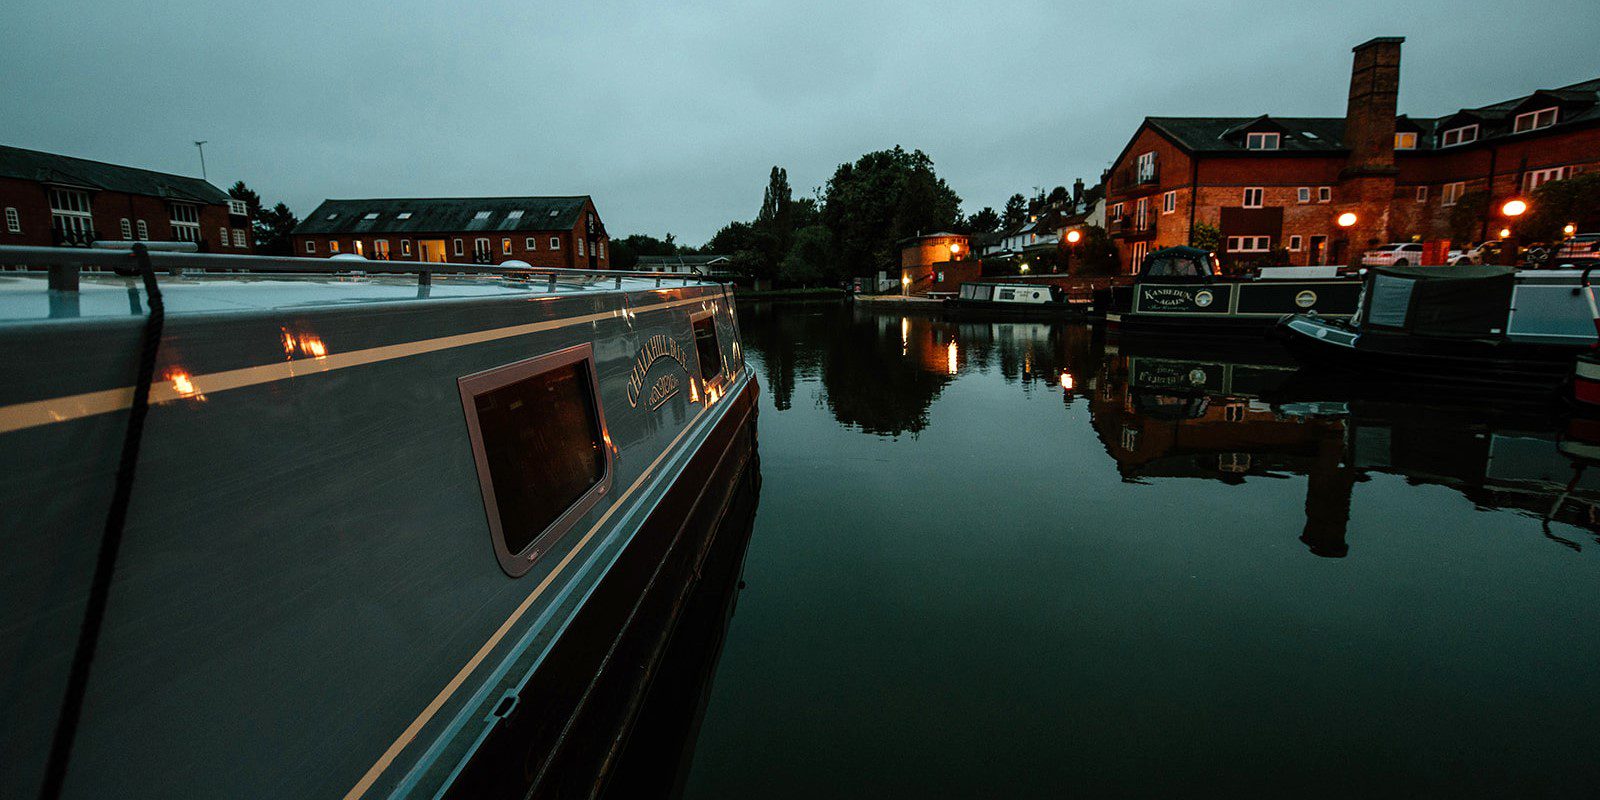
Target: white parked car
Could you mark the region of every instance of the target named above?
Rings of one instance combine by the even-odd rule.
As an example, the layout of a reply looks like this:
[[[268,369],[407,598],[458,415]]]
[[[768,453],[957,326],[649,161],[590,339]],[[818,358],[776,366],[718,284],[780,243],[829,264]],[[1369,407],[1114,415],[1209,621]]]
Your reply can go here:
[[[1600,260],[1600,233],[1580,233],[1566,240],[1562,244],[1557,252],[1557,259],[1564,263],[1571,262],[1588,264],[1595,261]]]
[[[1365,252],[1361,262],[1363,266],[1400,266],[1417,265],[1421,263],[1423,247],[1420,243],[1390,243]]]
[[[1446,262],[1450,266],[1465,265],[1478,265],[1499,263],[1498,255],[1499,251],[1498,242],[1485,242],[1466,249],[1453,249],[1449,251]]]

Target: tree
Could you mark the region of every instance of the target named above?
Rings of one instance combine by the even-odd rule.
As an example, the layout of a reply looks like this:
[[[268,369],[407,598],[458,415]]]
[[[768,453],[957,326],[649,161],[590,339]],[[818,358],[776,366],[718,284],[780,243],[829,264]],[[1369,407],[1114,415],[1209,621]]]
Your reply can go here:
[[[983,234],[992,233],[999,228],[1001,221],[999,214],[991,207],[986,207],[968,217],[965,221],[967,232],[973,234]]]
[[[667,256],[680,254],[684,251],[676,242],[674,235],[668,232],[662,240],[646,234],[633,234],[623,238],[611,240],[611,264],[614,269],[627,269],[636,265],[640,256]]]
[[[1483,190],[1474,190],[1463,193],[1457,200],[1456,205],[1450,209],[1448,221],[1452,241],[1459,243],[1475,242],[1481,237],[1491,198],[1490,194]]]
[[[1117,249],[1104,228],[1091,225],[1083,229],[1084,234],[1077,246],[1071,273],[1075,275],[1116,275],[1119,271],[1119,258]]]
[[[793,233],[792,192],[787,180],[786,170],[774,165],[769,175],[769,183],[764,193],[762,205],[751,228],[750,256],[747,260],[752,277],[770,279],[777,276],[780,264],[791,245]]]
[[[832,274],[833,237],[828,228],[820,224],[814,224],[795,231],[792,245],[780,264],[779,277],[788,284],[810,284]]]
[[[291,231],[298,225],[299,220],[286,205],[280,202],[270,209],[265,209],[259,194],[252,190],[242,181],[238,181],[228,191],[230,198],[244,201],[251,220],[253,250],[258,254],[286,256],[292,255]]]
[[[959,218],[960,197],[934,172],[932,160],[920,150],[907,152],[898,145],[891,149],[865,154],[852,163],[841,164],[825,186],[821,218],[833,236],[836,262],[842,275],[866,276],[881,270],[895,269],[898,262],[898,240],[921,233],[954,228]]]
[[[1219,227],[1203,222],[1196,222],[1191,230],[1189,240],[1190,246],[1216,253],[1222,242],[1222,235]]]
[[[1562,230],[1567,223],[1575,225],[1578,231],[1591,231],[1600,220],[1600,173],[1583,173],[1570,178],[1547,182],[1535,189],[1529,202],[1530,211],[1525,219],[1517,226],[1519,235],[1533,241],[1556,241],[1564,237]]]
[[[1011,228],[1020,224],[1027,218],[1027,201],[1021,193],[1015,193],[1007,200],[1002,213],[1002,220],[1005,228]]]
[[[1060,204],[1064,204],[1071,199],[1071,192],[1064,186],[1056,186],[1049,194],[1046,199],[1047,204],[1053,205]]]

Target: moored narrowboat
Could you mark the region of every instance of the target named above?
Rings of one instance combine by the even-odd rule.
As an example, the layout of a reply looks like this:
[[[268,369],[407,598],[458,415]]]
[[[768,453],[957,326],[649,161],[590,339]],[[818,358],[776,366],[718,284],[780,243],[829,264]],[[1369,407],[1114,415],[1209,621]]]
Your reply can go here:
[[[0,264],[50,267],[46,272],[0,272],[0,534],[10,555],[0,567],[0,735],[6,754],[0,796],[136,797],[251,796],[431,797],[494,790],[547,795],[558,785],[598,786],[620,747],[702,566],[755,470],[755,392],[727,287],[682,275],[206,255],[139,243],[124,249],[0,248]]]
[[[1545,393],[1566,382],[1578,355],[1592,349],[1598,338],[1582,289],[1583,272],[1576,270],[1524,270],[1498,266],[1457,266],[1453,267],[1380,267],[1371,269],[1365,279],[1359,311],[1352,320],[1335,320],[1307,315],[1285,317],[1276,332],[1303,364],[1344,369],[1406,382],[1426,381],[1494,387],[1497,391]]]
[[[1060,286],[1052,284],[1035,284],[1000,281],[962,282],[958,294],[943,301],[943,306],[946,311],[958,314],[969,312],[1038,318],[1080,317],[1092,311],[1092,302],[1073,302]]]
[[[1326,318],[1347,318],[1354,313],[1360,290],[1360,277],[1342,274],[1340,267],[1330,266],[1263,268],[1253,275],[1223,276],[1215,254],[1194,247],[1170,247],[1147,254],[1132,285],[1114,290],[1105,320],[1114,330],[1133,333],[1144,332],[1189,335],[1232,335],[1261,336],[1286,314],[1313,313]]]

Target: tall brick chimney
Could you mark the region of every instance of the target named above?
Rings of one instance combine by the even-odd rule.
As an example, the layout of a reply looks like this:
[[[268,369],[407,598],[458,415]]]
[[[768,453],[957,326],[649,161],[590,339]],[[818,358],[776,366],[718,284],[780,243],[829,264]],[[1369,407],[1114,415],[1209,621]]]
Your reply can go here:
[[[1355,264],[1370,244],[1389,241],[1388,213],[1394,196],[1397,171],[1394,148],[1402,37],[1377,37],[1355,47],[1343,141],[1350,152],[1345,166],[1341,169],[1334,213],[1355,212],[1358,223],[1341,231],[1339,240],[1335,242],[1335,260]]]

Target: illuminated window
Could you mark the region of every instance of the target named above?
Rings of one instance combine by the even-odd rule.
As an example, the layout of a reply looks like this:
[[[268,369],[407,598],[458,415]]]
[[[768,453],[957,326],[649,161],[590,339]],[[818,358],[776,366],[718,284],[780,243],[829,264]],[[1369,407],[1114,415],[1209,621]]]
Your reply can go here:
[[[1263,207],[1264,190],[1259,187],[1252,187],[1243,189],[1242,207],[1247,208],[1259,208]]]
[[[1457,182],[1443,185],[1442,192],[1441,205],[1447,207],[1456,205],[1460,198],[1464,192],[1464,182]]]
[[[1513,132],[1518,133],[1530,131],[1547,127],[1554,125],[1557,120],[1557,108],[1552,107],[1536,111],[1519,114],[1514,118]]]
[[[373,257],[380,260],[388,260],[390,253],[389,244],[388,240],[382,239],[378,239],[373,242]]]
[[[5,218],[8,232],[14,234],[21,233],[20,219],[17,209],[13,207],[7,207],[5,210]]]
[[[329,252],[335,254],[340,253],[340,245],[338,240],[329,240]]]
[[[410,256],[412,253],[412,247],[411,240],[407,239],[403,239],[401,242],[401,252],[402,256]]]
[[[1414,132],[1397,132],[1395,135],[1395,142],[1394,146],[1396,150],[1413,150],[1417,147],[1418,134]]]
[[[459,383],[493,546],[504,571],[515,577],[526,572],[595,505],[611,483],[611,454],[596,393],[591,346],[581,346],[462,378]]]
[[[1281,135],[1276,132],[1252,132],[1247,134],[1246,145],[1247,150],[1279,150]]]
[[[1477,140],[1479,135],[1479,124],[1466,125],[1444,131],[1441,137],[1441,147],[1449,147],[1472,142]]]
[[[364,255],[364,249],[363,242],[358,239],[353,241],[354,254],[359,255]]]
[[[709,312],[693,321],[692,326],[702,380],[709,382],[722,373],[721,353],[713,315]]]
[[[502,255],[509,256],[513,254],[512,239],[508,238],[503,238],[501,243],[502,247],[501,246]]]

